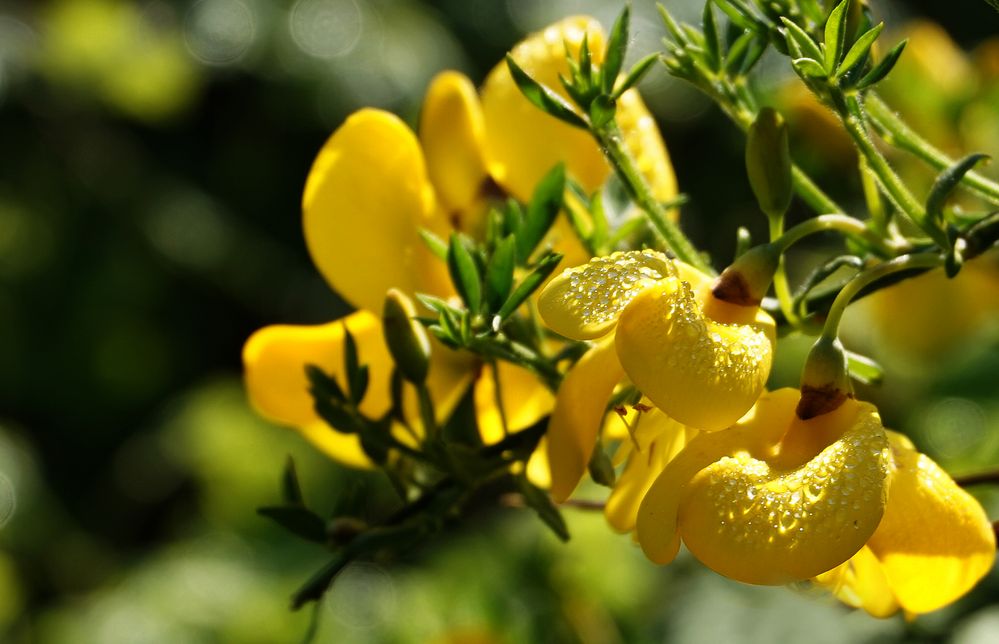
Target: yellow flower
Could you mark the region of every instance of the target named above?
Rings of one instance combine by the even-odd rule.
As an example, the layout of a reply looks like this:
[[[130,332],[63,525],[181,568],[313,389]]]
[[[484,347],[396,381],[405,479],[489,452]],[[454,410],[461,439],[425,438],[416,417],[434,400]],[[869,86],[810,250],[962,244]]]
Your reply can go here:
[[[962,597],[991,569],[995,559],[996,541],[993,529],[980,504],[952,480],[945,471],[925,455],[919,453],[904,435],[887,431],[892,454],[889,462],[890,489],[884,516],[879,526],[865,546],[847,562],[815,578],[818,584],[829,589],[842,601],[878,617],[887,617],[901,609],[910,614],[926,613],[942,607]]]
[[[676,556],[681,540],[695,557],[720,574],[745,583],[776,585],[806,579],[829,571],[854,555],[870,540],[884,514],[888,483],[888,440],[875,407],[849,398],[836,410],[808,420],[800,420],[794,412],[801,394],[796,389],[784,389],[762,395],[752,411],[727,431],[697,434],[662,470],[643,497],[635,522],[637,539],[647,556],[656,563],[667,564]]]
[[[319,326],[269,326],[252,335],[243,350],[246,382],[251,401],[263,416],[296,428],[332,458],[360,467],[368,464],[355,436],[332,431],[314,412],[303,367],[310,362],[342,378],[344,325],[355,335],[361,360],[369,365],[371,386],[360,410],[374,417],[388,410],[391,362],[383,341],[379,315],[386,292],[392,286],[409,295],[426,293],[446,298],[454,295],[445,265],[428,251],[419,234],[425,228],[444,238],[457,229],[475,237],[482,232],[490,198],[497,187],[521,200],[528,199],[537,181],[559,161],[588,191],[600,186],[611,171],[589,135],[538,111],[518,91],[504,63],[490,73],[480,99],[469,79],[453,71],[440,74],[429,87],[421,113],[418,137],[396,115],[367,108],[352,114],[324,145],[310,171],[303,197],[305,237],[312,260],[333,289],[359,310],[342,320]],[[502,418],[496,404],[496,384],[490,371],[473,359],[434,344],[428,383],[439,417],[446,418],[473,379],[477,417],[484,440],[492,442],[502,438]],[[568,72],[564,47],[577,52],[586,33],[592,48],[603,42],[599,24],[587,17],[568,18],[529,38],[512,52],[518,62],[545,82]],[[661,199],[676,196],[672,168],[656,126],[635,91],[623,95],[618,114],[628,142]],[[499,376],[505,420],[512,431],[529,426],[551,410],[552,396],[526,369],[500,362]],[[547,241],[565,255],[567,263],[586,261],[587,254],[561,217]]]
[[[581,478],[597,438],[608,398],[624,375],[668,417],[695,429],[714,431],[728,428],[753,406],[763,389],[770,371],[775,333],[774,320],[757,307],[734,305],[717,299],[712,292],[713,279],[693,268],[653,250],[616,253],[567,270],[551,281],[539,297],[539,309],[546,323],[558,333],[576,340],[599,339],[598,344],[571,369],[560,388],[548,433],[553,495],[558,501],[567,498]]]

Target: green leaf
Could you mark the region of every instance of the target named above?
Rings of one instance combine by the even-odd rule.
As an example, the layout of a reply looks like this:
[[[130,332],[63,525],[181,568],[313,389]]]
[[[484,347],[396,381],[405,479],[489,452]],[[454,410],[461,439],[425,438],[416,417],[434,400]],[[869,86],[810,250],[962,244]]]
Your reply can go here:
[[[428,373],[431,355],[431,346],[426,331],[420,323],[415,320],[416,312],[411,300],[398,289],[392,288],[387,293],[383,308],[382,323],[384,339],[390,354],[398,369],[407,380],[414,383],[421,383],[425,381]]]
[[[293,457],[289,455],[287,458],[281,481],[282,497],[286,504],[300,506],[304,506],[304,499],[298,478],[295,463]]]
[[[702,28],[704,36],[704,49],[705,59],[710,69],[716,71],[720,69],[722,54],[718,33],[718,28],[713,9],[712,1],[705,2],[702,14]]]
[[[526,505],[534,510],[542,521],[563,541],[567,541],[569,537],[569,532],[563,517],[547,493],[534,485],[525,477],[525,476],[521,475],[516,477],[517,487],[523,498]]]
[[[736,25],[744,30],[750,30],[754,31],[759,28],[758,21],[752,10],[743,3],[736,0],[714,0],[715,4],[727,15],[732,24]]]
[[[540,260],[534,270],[521,281],[497,313],[501,320],[510,316],[542,284],[558,265],[562,258],[561,254],[551,253]]]
[[[623,81],[617,87],[611,96],[616,100],[626,91],[639,83],[652,68],[659,58],[659,54],[653,53],[639,60],[631,69]]]
[[[985,0],[987,3],[997,11],[999,11],[999,0]]]
[[[514,60],[511,55],[507,54],[506,59],[508,67],[515,82],[522,93],[530,102],[546,113],[571,125],[584,129],[588,128],[586,121],[576,113],[570,105],[560,96],[550,89],[541,85],[527,74]]]
[[[872,46],[883,30],[885,24],[882,22],[877,25],[860,36],[844,57],[842,62],[836,70],[835,77],[838,78],[844,75],[865,59],[868,55]]]
[[[942,171],[936,178],[927,198],[926,209],[928,217],[938,225],[943,221],[943,208],[948,198],[967,173],[971,171],[979,162],[990,158],[988,154],[974,153],[964,157]]]
[[[664,23],[668,31],[675,42],[676,45],[683,46],[689,42],[685,34],[676,21],[661,2],[657,4],[657,8]]]
[[[611,121],[614,117],[616,112],[616,102],[614,98],[606,94],[599,94],[590,104],[590,121],[593,128],[601,128]]]
[[[430,251],[437,257],[443,261],[446,261],[447,251],[447,244],[441,239],[433,233],[426,229],[421,228],[419,232],[422,239]]]
[[[348,387],[350,401],[355,404],[359,403],[363,398],[366,392],[368,384],[368,372],[366,367],[362,367],[359,362],[358,351],[355,339],[345,323],[343,323],[344,335],[344,366]]]
[[[320,599],[335,579],[351,560],[351,557],[345,554],[337,557],[308,579],[292,596],[291,606],[292,610],[297,610],[307,603]]]
[[[504,220],[504,227],[503,225],[504,236],[518,233],[523,223],[525,216],[521,205],[515,200],[511,198],[506,201],[506,207],[503,212]]]
[[[333,400],[315,398],[314,403],[314,408],[318,416],[324,420],[333,430],[343,434],[356,434],[363,430],[364,424],[359,418],[341,403]]]
[[[532,196],[523,224],[516,235],[517,253],[517,261],[522,265],[526,264],[534,250],[548,232],[562,207],[565,188],[565,165],[560,162],[549,171],[538,183]]]
[[[872,359],[856,353],[847,350],[848,367],[851,377],[864,385],[879,384],[882,382],[884,373],[882,366]]]
[[[745,157],[745,163],[750,185],[762,211],[770,218],[782,217],[789,207],[793,193],[792,174],[787,127],[781,115],[771,107],[763,107],[748,130]]]
[[[589,46],[588,33],[584,33],[579,53],[579,75],[584,87],[589,88],[592,84],[593,71],[592,58]]]
[[[769,39],[765,37],[755,37],[751,43],[749,49],[744,58],[742,65],[738,71],[739,75],[744,75],[748,74],[760,59],[765,52],[769,43]]]
[[[313,396],[326,399],[332,399],[343,402],[348,399],[335,379],[325,373],[322,369],[315,365],[308,363],[305,367],[306,376],[310,384],[310,389],[313,394]]]
[[[497,246],[490,260],[486,271],[485,286],[485,300],[489,311],[496,311],[500,309],[508,296],[513,286],[514,270],[516,262],[516,242],[514,236],[507,236]]]
[[[808,58],[818,61],[823,59],[823,53],[819,47],[810,36],[795,23],[783,17],[781,19],[785,28],[785,37],[789,50],[793,52],[800,52],[800,55],[795,55],[794,58]]]
[[[604,94],[612,94],[618,76],[622,68],[626,53],[628,42],[630,15],[630,5],[626,4],[611,29],[605,52],[603,68],[601,72],[601,85]]]
[[[448,266],[451,278],[459,294],[469,310],[474,314],[480,310],[481,302],[481,282],[479,272],[474,259],[458,232],[451,235],[447,259]]]
[[[747,30],[734,40],[727,53],[723,65],[723,69],[728,73],[738,73],[742,66],[745,57],[751,44],[757,36],[754,32]]]
[[[792,61],[792,66],[797,74],[804,79],[813,79],[824,78],[827,76],[825,68],[816,60],[809,58],[797,58]]]
[[[825,54],[825,68],[828,74],[832,74],[840,61],[845,46],[846,30],[846,25],[850,0],[843,0],[831,12],[826,22],[824,34]]]
[[[874,66],[866,75],[861,78],[857,85],[857,89],[865,89],[875,84],[883,79],[894,67],[902,53],[907,43],[907,40],[903,40],[892,48],[879,63]]]
[[[271,519],[290,532],[308,541],[321,544],[327,542],[326,526],[324,521],[314,513],[299,505],[290,506],[274,506],[257,508],[258,515]]]

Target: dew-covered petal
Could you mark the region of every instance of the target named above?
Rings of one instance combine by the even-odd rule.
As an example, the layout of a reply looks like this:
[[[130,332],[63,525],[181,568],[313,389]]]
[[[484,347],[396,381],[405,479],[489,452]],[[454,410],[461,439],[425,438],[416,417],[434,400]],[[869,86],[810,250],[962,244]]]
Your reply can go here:
[[[620,532],[628,532],[634,529],[640,503],[651,486],[668,462],[678,454],[697,432],[678,423],[656,409],[641,414],[636,423],[634,437],[637,446],[627,443],[623,446],[631,445],[631,451],[624,469],[616,481],[605,508],[605,517],[612,528]]]
[[[771,369],[773,346],[773,321],[756,307],[737,307],[723,303],[709,303],[714,309],[724,305],[727,314],[734,309],[741,309],[742,318],[720,321],[707,315],[701,303],[713,299],[709,294],[695,297],[695,287],[702,292],[699,284],[692,285],[690,281],[672,278],[660,281],[638,293],[621,311],[615,336],[619,358],[629,378],[656,406],[681,423],[701,430],[716,431],[729,427],[751,408],[763,390]]]
[[[900,607],[893,594],[882,566],[869,547],[865,546],[846,562],[828,572],[818,575],[813,581],[818,585],[827,589],[841,601],[850,606],[863,609],[874,617],[884,618],[892,615],[898,611]]]
[[[497,367],[500,385],[500,399],[497,399],[496,379],[492,368],[488,366],[483,367],[474,386],[474,399],[479,430],[483,441],[487,444],[494,444],[504,438],[504,418],[507,430],[514,432],[530,427],[552,411],[555,400],[554,395],[528,369],[503,361],[497,361]],[[498,400],[502,401],[502,416]]]
[[[472,207],[487,177],[484,156],[484,125],[481,107],[474,85],[465,75],[453,71],[446,71],[437,75],[430,84],[420,114],[419,137],[426,159],[428,173],[442,207],[459,219],[458,228],[465,231],[478,229],[477,222],[459,221],[466,214],[486,212],[484,207]]]
[[[445,265],[432,255],[420,237],[419,230],[424,227],[446,236],[448,224],[441,220],[416,135],[397,117],[381,110],[363,109],[350,116],[325,144],[315,160],[309,174],[303,196],[303,227],[308,248],[314,263],[332,288],[357,308],[381,312],[386,290],[396,287],[408,294],[424,292],[447,297],[453,292]]]
[[[780,584],[806,579],[834,568],[854,555],[873,533],[883,515],[887,485],[887,439],[874,406],[849,400],[836,411],[805,421],[796,418],[795,409],[800,393],[787,389],[763,395],[753,411],[728,431],[698,434],[665,468],[640,506],[637,528],[639,542],[652,560],[665,564],[674,557],[681,538],[697,559],[721,574],[748,584]]]
[[[550,282],[541,293],[538,303],[539,311],[547,325],[561,335],[578,340],[592,339],[605,335],[613,328],[625,307],[640,293],[660,281],[677,274],[673,262],[660,252],[646,250],[640,251],[616,252],[608,256],[594,258],[585,264],[565,270]]]
[[[556,502],[562,502],[570,496],[586,471],[605,413],[608,401],[615,387],[623,377],[623,372],[617,359],[613,342],[607,339],[593,348],[578,361],[566,375],[559,389],[548,430],[548,455],[552,478],[551,493]]]
[[[882,564],[889,585],[902,608],[911,613],[925,613],[945,606],[968,592],[994,565],[996,547],[993,529],[981,505],[969,494],[958,486],[949,475],[927,456],[916,451],[904,436],[891,431],[891,486],[884,518],[867,545]]]
[[[261,415],[275,422],[296,428],[321,450],[334,459],[355,466],[368,466],[368,461],[361,451],[356,437],[340,434],[332,429],[316,415],[305,370],[306,364],[314,364],[335,377],[342,387],[345,383],[343,362],[344,340],[344,326],[349,329],[357,344],[360,360],[369,367],[370,385],[361,406],[362,411],[373,416],[383,414],[390,406],[389,383],[392,361],[383,341],[381,325],[377,317],[365,311],[359,311],[341,320],[317,326],[274,325],[258,330],[247,341],[243,350],[244,376],[250,402]]]

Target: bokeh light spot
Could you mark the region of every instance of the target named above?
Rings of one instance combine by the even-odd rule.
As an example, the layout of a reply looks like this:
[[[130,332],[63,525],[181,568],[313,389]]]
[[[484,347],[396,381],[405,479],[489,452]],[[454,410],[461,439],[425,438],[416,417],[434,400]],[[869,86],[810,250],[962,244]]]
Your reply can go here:
[[[327,594],[325,599],[326,605],[340,624],[352,630],[366,630],[381,626],[396,615],[397,593],[394,580],[389,574],[376,565],[364,563],[355,563],[344,570],[338,577],[336,582]]]
[[[364,25],[364,19],[360,8],[355,0],[299,0],[292,8],[289,19],[289,27],[293,40],[302,51],[317,58],[328,59],[347,54],[354,49],[361,37]]]
[[[189,51],[201,62],[211,65],[230,65],[240,60],[250,48],[256,35],[256,17],[250,6],[240,0],[202,0],[191,8],[186,21],[184,35]]]

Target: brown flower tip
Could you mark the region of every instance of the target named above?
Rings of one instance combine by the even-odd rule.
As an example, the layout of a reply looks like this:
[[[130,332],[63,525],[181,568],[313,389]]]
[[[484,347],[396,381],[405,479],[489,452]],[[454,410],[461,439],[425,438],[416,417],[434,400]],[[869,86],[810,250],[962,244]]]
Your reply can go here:
[[[742,273],[732,270],[726,270],[717,280],[712,289],[713,296],[722,301],[743,306],[758,306],[762,300],[754,294],[749,282]]]
[[[834,411],[848,399],[853,398],[853,394],[843,390],[834,385],[828,385],[817,387],[805,384],[801,386],[801,396],[796,409],[796,415],[803,420],[807,420]]]

